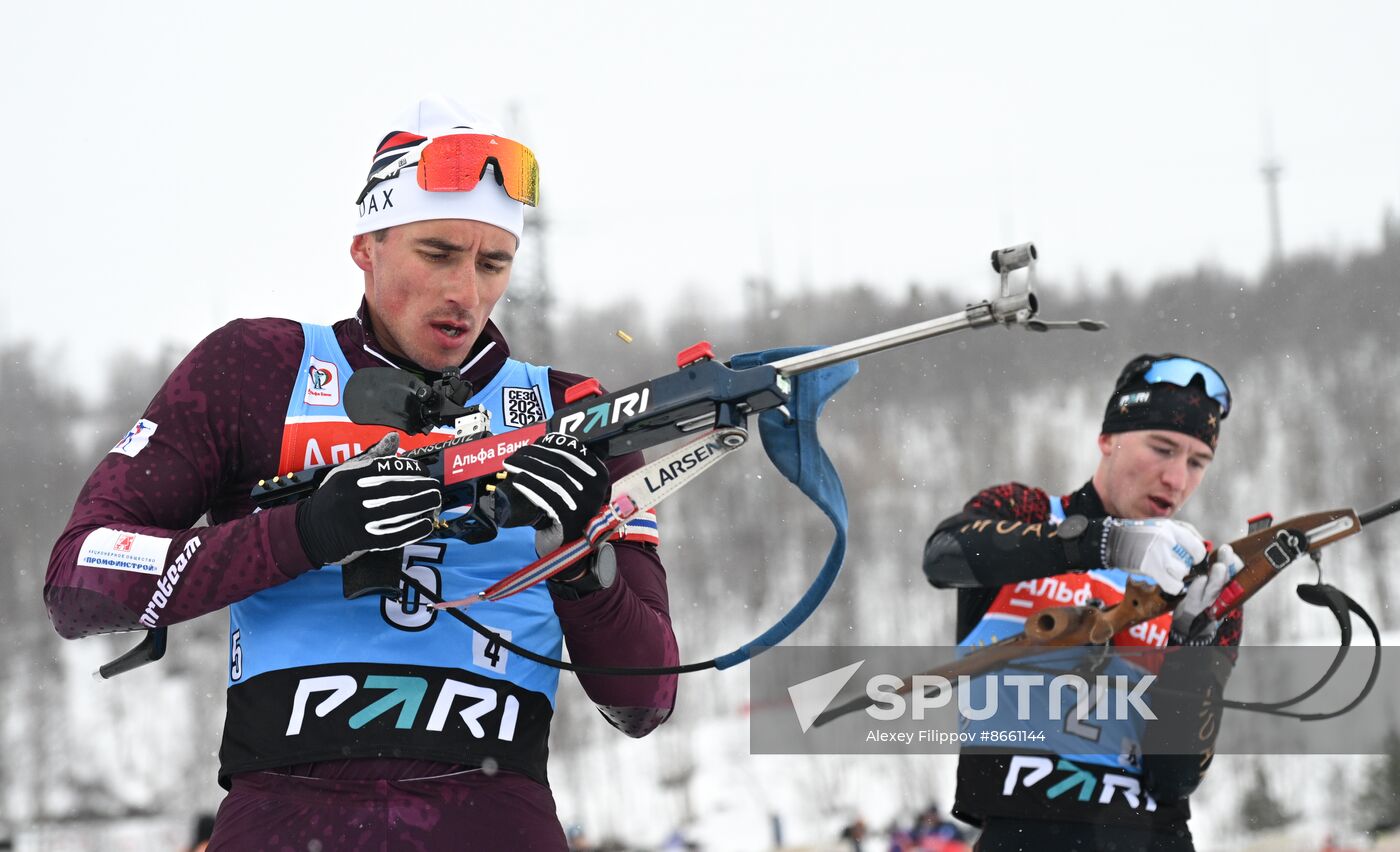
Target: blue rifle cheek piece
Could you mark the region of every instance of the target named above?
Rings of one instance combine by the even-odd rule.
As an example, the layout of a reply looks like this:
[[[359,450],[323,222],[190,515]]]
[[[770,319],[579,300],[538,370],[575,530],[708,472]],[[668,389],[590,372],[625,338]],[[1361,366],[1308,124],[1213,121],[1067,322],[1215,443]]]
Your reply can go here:
[[[823,566],[804,595],[779,621],[758,637],[732,652],[716,658],[715,668],[722,670],[746,661],[752,656],[782,642],[814,612],[836,580],[845,555],[848,525],[847,502],[839,476],[818,440],[817,421],[825,405],[857,372],[857,364],[851,361],[795,376],[787,408],[792,418],[775,409],[764,412],[759,416],[759,429],[765,451],[778,470],[815,503],[832,522],[835,536]],[[735,369],[751,368],[822,347],[792,347],[735,355],[729,365]]]

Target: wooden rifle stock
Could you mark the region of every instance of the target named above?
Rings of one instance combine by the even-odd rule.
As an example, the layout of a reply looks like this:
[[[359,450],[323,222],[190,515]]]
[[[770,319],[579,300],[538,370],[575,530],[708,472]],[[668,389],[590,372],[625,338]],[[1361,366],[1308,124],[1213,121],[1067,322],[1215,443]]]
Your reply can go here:
[[[1219,620],[1237,609],[1301,554],[1314,552],[1320,548],[1360,532],[1363,527],[1353,509],[1338,509],[1296,517],[1231,542],[1230,547],[1245,564],[1203,616]]]
[[[1014,660],[1037,653],[1044,648],[1107,644],[1120,632],[1174,610],[1184,595],[1164,595],[1155,584],[1131,578],[1126,584],[1123,599],[1111,607],[1075,606],[1049,607],[1033,614],[1025,621],[1024,632],[973,650],[956,660],[916,676],[925,679],[941,677],[956,687],[959,677],[986,674]],[[1297,557],[1360,532],[1363,527],[1354,509],[1340,509],[1299,516],[1235,540],[1229,545],[1245,565],[1224,589],[1214,605],[1201,614],[1200,618],[1221,618],[1237,609]],[[871,706],[873,701],[863,696],[826,710],[813,721],[817,727],[838,717]],[[915,677],[907,678],[896,693],[905,695],[914,689]],[[1209,567],[1209,560],[1193,569],[1193,575],[1203,574]]]
[[[1227,586],[1209,612],[1216,619],[1233,612],[1296,558],[1359,532],[1362,527],[1353,509],[1340,509],[1299,516],[1233,541],[1228,545],[1245,564]],[[1127,582],[1122,601],[1103,610],[1090,607],[1054,607],[1044,609],[1027,619],[1023,636],[1033,646],[1057,646],[1107,643],[1118,633],[1173,610],[1183,596],[1165,595],[1153,584],[1134,579]],[[1208,569],[1209,561],[1194,568],[1193,574],[1200,575]],[[1009,637],[1007,642],[1021,638]]]

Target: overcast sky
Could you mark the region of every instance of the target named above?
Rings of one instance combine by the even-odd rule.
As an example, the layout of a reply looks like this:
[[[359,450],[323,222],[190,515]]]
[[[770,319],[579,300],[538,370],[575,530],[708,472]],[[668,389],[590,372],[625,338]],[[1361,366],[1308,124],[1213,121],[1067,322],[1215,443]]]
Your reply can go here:
[[[1260,165],[1270,144],[1285,167],[1281,190],[1286,247],[1350,249],[1375,244],[1383,209],[1400,206],[1400,6],[1392,3],[571,3],[78,3],[11,3],[0,31],[0,105],[4,118],[0,339],[34,338],[84,377],[115,351],[149,352],[164,338],[186,347],[234,316],[279,315],[328,323],[353,311],[362,285],[348,255],[349,229],[372,151],[395,115],[424,92],[438,91],[502,116],[539,155],[552,280],[564,304],[625,299],[728,313],[746,276],[769,274],[783,291],[863,280],[897,294],[912,280],[952,285],[970,301],[988,293],[987,252],[998,244],[1036,239],[1045,278],[1097,282],[1114,269],[1138,280],[1207,262],[1250,275],[1260,269],[1268,244]]]

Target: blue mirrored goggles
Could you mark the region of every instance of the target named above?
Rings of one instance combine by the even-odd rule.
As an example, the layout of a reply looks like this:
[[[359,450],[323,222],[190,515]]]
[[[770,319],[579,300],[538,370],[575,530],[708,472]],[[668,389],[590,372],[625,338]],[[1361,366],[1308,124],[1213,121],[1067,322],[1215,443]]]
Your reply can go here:
[[[1140,380],[1150,384],[1160,383],[1164,382],[1184,388],[1189,386],[1197,376],[1201,378],[1206,394],[1221,406],[1221,418],[1227,416],[1231,407],[1231,394],[1225,381],[1215,368],[1198,360],[1182,357],[1172,357],[1150,362],[1145,368],[1136,373]]]

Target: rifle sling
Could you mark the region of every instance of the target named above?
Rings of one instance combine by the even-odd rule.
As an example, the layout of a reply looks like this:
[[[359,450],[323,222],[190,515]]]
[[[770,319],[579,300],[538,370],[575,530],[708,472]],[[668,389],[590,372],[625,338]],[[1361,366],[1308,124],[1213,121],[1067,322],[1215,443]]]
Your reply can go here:
[[[1226,699],[1219,702],[1222,707],[1294,718],[1304,721],[1317,721],[1338,717],[1350,711],[1369,695],[1377,680],[1380,672],[1382,645],[1379,629],[1371,616],[1356,601],[1334,586],[1320,581],[1314,584],[1303,584],[1297,587],[1298,596],[1306,603],[1327,608],[1336,618],[1341,633],[1338,651],[1327,671],[1314,685],[1293,698],[1278,702],[1245,702]],[[1369,628],[1375,644],[1375,652],[1368,680],[1356,697],[1341,709],[1325,713],[1303,713],[1282,709],[1298,703],[1318,692],[1340,668],[1350,650],[1352,637],[1351,614],[1358,616]]]
[[[1303,584],[1297,587],[1298,596],[1306,603],[1327,608],[1336,618],[1341,634],[1337,653],[1323,676],[1312,686],[1290,699],[1275,702],[1240,701],[1228,699],[1212,700],[1207,698],[1206,703],[1219,707],[1299,719],[1303,721],[1319,721],[1341,716],[1353,709],[1369,695],[1379,677],[1382,645],[1379,630],[1372,617],[1353,599],[1335,587],[1320,581],[1314,584]],[[1351,648],[1352,630],[1349,614],[1356,614],[1368,627],[1375,643],[1375,653],[1370,674],[1366,683],[1354,699],[1339,710],[1323,713],[1304,713],[1283,709],[1297,704],[1314,695],[1326,685],[1340,668]],[[1160,688],[1154,691],[1176,693],[1180,691]]]

